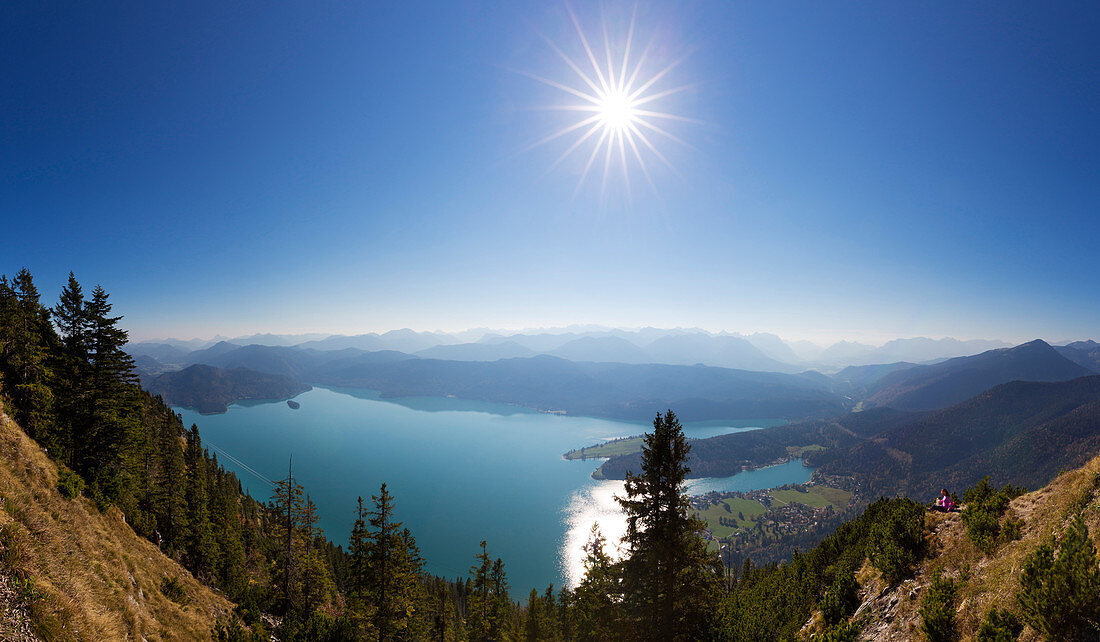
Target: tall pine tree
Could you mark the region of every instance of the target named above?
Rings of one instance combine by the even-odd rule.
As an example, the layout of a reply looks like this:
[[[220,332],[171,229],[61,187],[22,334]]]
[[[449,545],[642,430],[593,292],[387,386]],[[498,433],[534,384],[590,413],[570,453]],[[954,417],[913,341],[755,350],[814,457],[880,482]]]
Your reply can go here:
[[[215,542],[209,512],[208,480],[205,453],[202,447],[198,427],[194,423],[187,434],[187,444],[185,455],[187,470],[186,500],[188,512],[188,535],[186,545],[190,562],[189,566],[194,574],[209,581],[213,576],[215,561]]]
[[[629,555],[621,562],[624,603],[627,613],[639,630],[663,640],[694,639],[705,624],[715,598],[718,576],[702,535],[706,525],[691,514],[689,501],[683,491],[683,484],[689,469],[686,463],[690,447],[675,414],[670,410],[654,419],[652,432],[644,436],[641,475],[627,473],[625,484],[626,498],[617,498],[627,517],[627,533],[624,539]]]
[[[276,545],[277,575],[276,580],[280,588],[282,613],[289,613],[293,610],[297,575],[301,546],[299,530],[303,511],[303,487],[295,481],[291,458],[288,468],[288,474],[286,478],[276,481],[270,508],[273,514],[272,534]]]
[[[51,442],[54,393],[51,386],[53,374],[50,368],[51,339],[55,338],[49,317],[51,312],[41,305],[39,294],[30,273],[25,268],[20,270],[10,284],[6,278],[0,278],[0,354],[2,360],[5,389],[13,402],[16,418],[31,437]]]
[[[108,301],[109,296],[103,288],[97,285],[90,300],[84,303],[88,321],[87,335],[89,382],[89,426],[78,452],[77,463],[80,472],[88,477],[108,499],[115,499],[125,493],[127,457],[131,455],[135,444],[137,402],[133,359],[122,349],[128,340],[126,331],[117,326],[122,316],[110,317],[112,306]]]

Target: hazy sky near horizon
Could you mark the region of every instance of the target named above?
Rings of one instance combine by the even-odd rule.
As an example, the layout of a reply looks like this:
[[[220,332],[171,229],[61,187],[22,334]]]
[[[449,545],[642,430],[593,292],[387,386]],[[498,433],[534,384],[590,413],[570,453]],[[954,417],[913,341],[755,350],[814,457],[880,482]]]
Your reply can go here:
[[[1100,336],[1098,257],[1100,186],[1100,3],[732,3],[637,4],[636,42],[653,42],[642,77],[686,56],[649,91],[689,88],[653,101],[652,107],[691,119],[659,121],[686,146],[651,131],[651,139],[676,171],[645,155],[654,188],[628,163],[629,188],[617,168],[602,182],[602,155],[581,184],[588,147],[553,165],[575,136],[524,149],[577,117],[576,113],[542,109],[578,101],[530,75],[584,87],[549,43],[584,66],[583,51],[565,4],[552,2],[252,3],[8,3],[0,26],[0,273],[29,268],[50,303],[71,269],[85,285],[103,284],[134,338],[312,332],[355,333],[393,329],[519,328],[590,323],[776,333],[786,338],[884,340],[898,336],[1059,340]],[[573,3],[573,11],[599,53],[604,23],[618,57],[635,3]]]

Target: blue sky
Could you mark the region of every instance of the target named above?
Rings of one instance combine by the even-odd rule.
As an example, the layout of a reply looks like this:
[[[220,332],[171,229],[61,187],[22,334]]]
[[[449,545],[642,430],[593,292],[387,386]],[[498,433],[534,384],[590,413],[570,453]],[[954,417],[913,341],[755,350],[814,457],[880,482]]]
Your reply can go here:
[[[1099,337],[1100,289],[1096,278],[1100,173],[1100,6],[1095,3],[639,3],[636,33],[654,42],[651,71],[689,54],[658,87],[693,86],[653,104],[700,122],[669,122],[668,129],[691,146],[655,139],[676,173],[649,158],[656,195],[633,169],[629,191],[615,173],[604,190],[592,176],[577,189],[585,155],[575,154],[551,170],[562,140],[522,151],[572,116],[538,108],[570,102],[567,95],[524,74],[577,84],[545,39],[580,61],[581,49],[564,3],[493,3],[71,3],[6,4],[0,26],[0,272],[29,268],[51,300],[71,268],[85,284],[103,283],[135,337],[315,331],[350,333],[392,329],[516,328],[584,323],[700,327],[824,341],[922,335],[1014,339]],[[589,37],[601,44],[601,17],[619,46],[635,4],[573,3],[573,9]]]

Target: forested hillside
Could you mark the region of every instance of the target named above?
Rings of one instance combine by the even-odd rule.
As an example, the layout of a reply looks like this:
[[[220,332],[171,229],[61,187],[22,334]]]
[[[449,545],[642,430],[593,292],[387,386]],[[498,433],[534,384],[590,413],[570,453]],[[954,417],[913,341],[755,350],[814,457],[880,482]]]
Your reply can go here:
[[[954,487],[971,485],[987,473],[997,482],[1035,487],[1046,483],[1061,470],[1081,465],[1100,449],[1100,376],[1090,376],[1062,382],[1014,382],[1000,385],[960,404],[935,412],[910,412],[876,407],[859,413],[848,413],[829,420],[809,421],[695,441],[690,464],[696,476],[732,474],[746,467],[758,467],[800,453],[806,463],[819,467],[820,474],[857,478],[860,484],[876,493],[924,495],[945,484]],[[641,462],[637,454],[609,458],[597,473],[611,479],[622,478],[628,470],[637,470]]]
[[[151,381],[147,387],[150,393],[161,396],[168,405],[193,408],[201,413],[217,413],[226,411],[228,404],[241,400],[254,399],[279,400],[288,398],[309,390],[310,386],[298,382],[286,376],[263,373],[243,368],[227,370],[199,364],[195,364],[182,370],[161,374]]]

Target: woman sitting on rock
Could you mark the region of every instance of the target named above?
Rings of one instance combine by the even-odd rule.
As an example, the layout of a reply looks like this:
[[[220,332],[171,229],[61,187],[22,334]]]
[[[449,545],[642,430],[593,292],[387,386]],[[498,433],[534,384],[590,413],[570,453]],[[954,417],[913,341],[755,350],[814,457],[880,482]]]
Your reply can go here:
[[[956,505],[952,499],[947,489],[943,488],[941,491],[941,496],[935,500],[932,510],[943,512],[951,512],[955,509]]]

